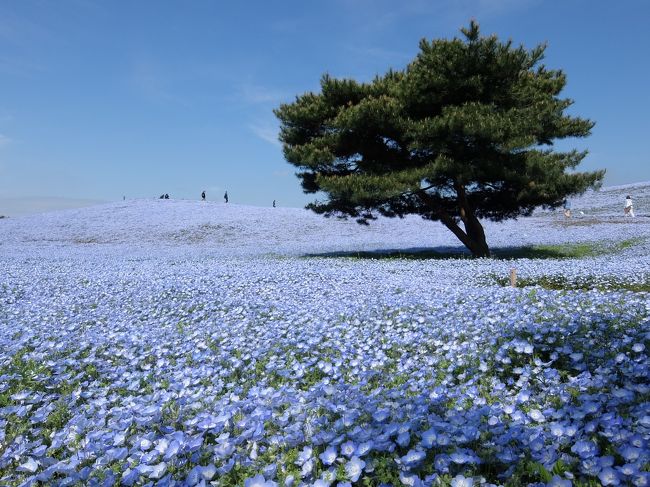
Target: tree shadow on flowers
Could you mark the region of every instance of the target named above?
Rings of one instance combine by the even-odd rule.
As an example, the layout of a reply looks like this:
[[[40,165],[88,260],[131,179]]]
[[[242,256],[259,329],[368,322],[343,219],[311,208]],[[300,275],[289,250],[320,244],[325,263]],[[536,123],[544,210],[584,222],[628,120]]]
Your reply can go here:
[[[469,259],[473,258],[470,252],[464,246],[441,246],[423,248],[419,247],[398,249],[382,249],[351,251],[339,251],[320,253],[306,254],[305,257],[350,258],[357,259],[397,259],[420,260]],[[491,258],[508,260],[519,259],[557,259],[580,258],[598,255],[603,253],[602,246],[592,243],[581,243],[579,244],[542,245],[536,245],[513,247],[497,247],[491,249]]]
[[[422,248],[416,247],[412,248],[394,249],[381,249],[353,251],[338,251],[307,254],[303,257],[349,258],[354,259],[369,259],[373,260],[382,259],[398,259],[421,260],[460,259],[468,259],[472,257],[468,250],[461,246],[455,247],[449,245],[444,247]]]

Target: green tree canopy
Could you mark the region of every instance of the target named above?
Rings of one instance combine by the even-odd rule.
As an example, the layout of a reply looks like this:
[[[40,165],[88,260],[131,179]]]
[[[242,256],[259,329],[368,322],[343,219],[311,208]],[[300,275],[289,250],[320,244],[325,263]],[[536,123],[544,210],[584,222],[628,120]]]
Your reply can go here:
[[[589,135],[594,122],[565,114],[572,101],[558,96],[567,81],[562,71],[546,69],[541,63],[545,49],[543,45],[530,50],[500,41],[496,36],[482,37],[474,21],[462,31],[464,39],[421,41],[419,55],[402,71],[390,71],[368,83],[322,76],[320,93],[306,93],[274,110],[281,123],[280,135],[286,160],[299,168],[298,175],[305,193],[324,192],[328,201],[311,203],[307,206],[318,213],[352,216],[364,224],[377,213],[390,217],[416,213],[426,219],[440,221],[476,256],[488,256],[490,252],[480,219],[499,221],[529,214],[538,206],[557,208],[567,196],[579,194],[601,183],[605,171],[573,172],[587,152],[561,152],[552,150],[554,140]]]

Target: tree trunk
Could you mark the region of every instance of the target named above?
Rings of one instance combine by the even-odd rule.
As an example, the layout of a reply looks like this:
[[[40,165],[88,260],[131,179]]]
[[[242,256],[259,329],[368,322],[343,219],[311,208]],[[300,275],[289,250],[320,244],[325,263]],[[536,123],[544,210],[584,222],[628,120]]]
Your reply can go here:
[[[469,203],[464,186],[457,182],[453,185],[457,194],[460,218],[463,222],[465,229],[464,233],[455,220],[447,215],[441,220],[463,243],[472,253],[473,257],[489,257],[490,253],[483,228]]]
[[[464,189],[461,185],[455,185],[457,191],[459,202],[461,219],[463,222],[465,230],[460,227],[455,219],[439,207],[437,202],[424,192],[419,195],[423,201],[430,206],[430,207],[440,220],[470,251],[474,257],[490,257],[490,252],[482,225],[468,204]]]
[[[472,215],[467,218],[467,221],[464,221],[466,232],[469,238],[475,244],[475,249],[470,249],[475,257],[489,257],[490,253],[483,228],[479,220],[472,214]]]
[[[476,218],[476,226],[473,227],[473,233],[470,237],[469,232],[463,231],[453,218],[446,214],[440,214],[440,220],[470,251],[474,257],[489,257],[490,253],[482,227]]]

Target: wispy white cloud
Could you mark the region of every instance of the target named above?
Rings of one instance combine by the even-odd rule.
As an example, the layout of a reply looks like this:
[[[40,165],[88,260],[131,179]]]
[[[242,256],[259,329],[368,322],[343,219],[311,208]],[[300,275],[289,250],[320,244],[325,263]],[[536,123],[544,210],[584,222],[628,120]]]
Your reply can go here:
[[[3,134],[0,134],[0,148],[9,145],[12,141],[12,139],[7,136]]]
[[[391,0],[338,0],[339,5],[354,15],[364,15],[363,29],[372,32],[380,32],[397,24],[406,22],[410,19],[418,17],[428,17],[435,23],[444,26],[450,23],[464,22],[468,19],[474,17],[480,21],[485,18],[506,15],[516,11],[524,10],[541,1],[539,0],[405,0],[398,3]]]
[[[413,59],[413,52],[405,52],[375,47],[366,47],[358,45],[351,45],[346,47],[350,52],[357,56],[365,58],[373,58],[389,63],[401,63],[405,64]]]
[[[392,0],[338,0],[339,4],[353,17],[363,17],[363,22],[359,28],[368,32],[379,32],[384,30],[415,16],[438,14],[446,8],[449,4],[453,5],[457,0],[439,0],[435,1],[425,0],[404,0],[400,2],[395,2]]]
[[[141,95],[150,101],[157,103],[168,103],[186,105],[186,101],[174,93],[172,89],[172,77],[167,75],[157,64],[150,60],[146,59],[139,59],[134,62],[130,76],[130,82]]]
[[[14,217],[59,210],[77,208],[91,206],[98,204],[105,203],[105,200],[50,197],[3,197],[0,192],[0,214],[6,216]]]
[[[270,103],[276,104],[286,99],[287,98],[287,94],[278,90],[275,90],[262,86],[246,83],[240,87],[241,96],[245,102],[253,104]]]
[[[538,3],[539,0],[478,0],[477,5],[478,13],[484,15],[499,14],[503,14],[528,8],[534,4]]]
[[[0,73],[12,76],[29,76],[35,73],[41,72],[45,70],[44,65],[25,59],[22,55],[17,55],[12,57],[8,56],[4,56],[0,57]]]
[[[303,18],[295,17],[290,18],[285,18],[273,20],[269,25],[270,29],[278,33],[285,34],[294,34],[302,29],[305,21]]]
[[[281,147],[281,143],[278,139],[278,131],[277,127],[269,125],[252,124],[248,126],[252,132],[259,138],[278,147]]]
[[[43,71],[48,63],[46,59],[39,55],[39,46],[50,45],[59,42],[59,38],[42,23],[37,23],[26,17],[13,13],[10,8],[4,8],[0,7],[0,44],[3,52],[0,56],[0,73],[12,76],[31,76],[34,72]]]
[[[22,17],[12,14],[11,12],[3,11],[0,17],[0,39],[15,46],[23,47],[27,47],[31,45],[35,42],[51,39],[52,34],[41,25]]]
[[[459,28],[467,24],[470,18],[476,19],[479,23],[486,19],[507,16],[513,13],[525,10],[540,2],[540,0],[446,0],[441,4],[445,7],[438,12],[448,23],[457,24],[460,22]]]

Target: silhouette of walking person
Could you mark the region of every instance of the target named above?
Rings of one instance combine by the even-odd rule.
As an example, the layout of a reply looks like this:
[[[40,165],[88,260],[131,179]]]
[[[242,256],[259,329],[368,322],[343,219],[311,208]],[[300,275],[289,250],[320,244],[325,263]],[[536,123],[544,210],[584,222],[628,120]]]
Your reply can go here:
[[[202,201],[205,201],[206,199],[206,192],[204,191],[202,191],[201,196]]]
[[[632,199],[630,195],[628,195],[625,200],[624,212],[625,216],[629,216],[633,218],[635,217]]]
[[[273,200],[272,207],[275,208],[276,206],[276,200]]]
[[[227,190],[224,195],[224,199],[225,203],[228,203],[229,199]]]

